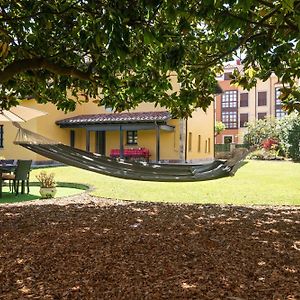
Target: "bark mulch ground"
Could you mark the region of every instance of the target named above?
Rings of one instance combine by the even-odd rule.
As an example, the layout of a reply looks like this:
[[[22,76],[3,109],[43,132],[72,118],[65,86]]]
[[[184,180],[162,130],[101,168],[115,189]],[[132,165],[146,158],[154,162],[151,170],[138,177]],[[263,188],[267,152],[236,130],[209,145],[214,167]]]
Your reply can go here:
[[[161,204],[120,202],[94,198],[86,195],[83,199],[71,198],[57,200],[55,205],[50,201],[28,203],[21,205],[0,205],[0,299],[196,299],[263,300],[300,299],[299,267],[300,263],[300,207],[244,207],[204,205],[167,205]]]

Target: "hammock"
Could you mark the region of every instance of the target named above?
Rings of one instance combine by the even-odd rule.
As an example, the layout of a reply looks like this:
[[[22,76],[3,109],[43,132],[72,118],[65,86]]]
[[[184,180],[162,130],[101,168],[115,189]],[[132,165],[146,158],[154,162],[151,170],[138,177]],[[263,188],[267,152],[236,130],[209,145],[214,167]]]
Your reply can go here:
[[[194,165],[186,164],[171,164],[153,163],[128,161],[121,159],[114,159],[95,153],[88,152],[83,150],[71,147],[54,141],[25,129],[17,125],[19,129],[16,139],[14,143],[26,148],[34,152],[51,159],[68,165],[88,170],[94,172],[102,174],[127,179],[149,181],[182,182],[210,180],[234,175],[236,171],[241,165],[242,160],[245,158],[249,151],[243,148],[237,150],[233,158],[226,161],[216,160],[212,162]]]

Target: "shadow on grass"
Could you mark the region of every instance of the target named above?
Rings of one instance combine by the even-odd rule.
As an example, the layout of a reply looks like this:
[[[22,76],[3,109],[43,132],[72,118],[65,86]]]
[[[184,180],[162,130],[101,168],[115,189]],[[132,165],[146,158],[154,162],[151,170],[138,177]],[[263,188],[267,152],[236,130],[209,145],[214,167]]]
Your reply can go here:
[[[11,203],[27,201],[36,200],[40,198],[39,196],[32,194],[22,194],[16,195],[10,192],[3,192],[2,194],[2,198],[0,198],[0,202],[1,204],[6,203]]]
[[[30,192],[28,195],[27,193],[23,194],[20,193],[17,195],[9,191],[8,186],[4,186],[3,189],[4,188],[2,192],[2,198],[0,198],[0,204],[9,203],[15,203],[36,200],[41,199],[41,197],[39,193],[39,188],[40,184],[37,182],[32,182],[30,183],[31,189],[30,187]],[[76,183],[61,182],[57,182],[57,186],[58,192],[55,198],[58,198],[72,196],[80,193],[85,190],[86,191],[91,189],[91,187],[87,185]]]

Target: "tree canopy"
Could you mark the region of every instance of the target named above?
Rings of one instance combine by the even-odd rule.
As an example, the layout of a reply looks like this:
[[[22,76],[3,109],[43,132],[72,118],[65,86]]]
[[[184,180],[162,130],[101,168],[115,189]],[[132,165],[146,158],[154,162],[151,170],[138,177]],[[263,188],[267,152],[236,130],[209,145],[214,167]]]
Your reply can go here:
[[[282,97],[288,110],[296,109],[300,110],[300,93],[294,82],[300,73],[299,40],[300,12],[300,1],[292,0],[275,1],[271,0],[184,0],[59,0],[14,0],[8,1],[0,0],[0,108],[8,108],[16,103],[17,99],[32,96],[40,103],[53,102],[60,110],[73,110],[79,100],[69,99],[66,91],[71,89],[73,96],[84,94],[86,100],[93,96],[99,99],[99,104],[110,107],[117,111],[133,108],[144,101],[162,105],[170,110],[174,116],[189,116],[194,108],[206,109],[213,99],[216,88],[216,75],[222,71],[223,64],[241,54],[245,69],[242,74],[234,74],[233,82],[238,83],[246,88],[253,86],[257,78],[267,79],[273,71],[285,86],[282,91]],[[179,93],[170,93],[170,72],[176,72],[180,86]]]

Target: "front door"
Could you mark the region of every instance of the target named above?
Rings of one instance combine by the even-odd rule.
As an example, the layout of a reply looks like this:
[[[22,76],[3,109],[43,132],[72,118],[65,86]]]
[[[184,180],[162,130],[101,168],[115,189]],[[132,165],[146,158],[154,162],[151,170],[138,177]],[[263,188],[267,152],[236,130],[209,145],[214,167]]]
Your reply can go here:
[[[106,146],[105,141],[105,131],[96,131],[95,138],[96,136],[95,147],[95,152],[100,154],[102,155],[106,155],[105,150]]]

